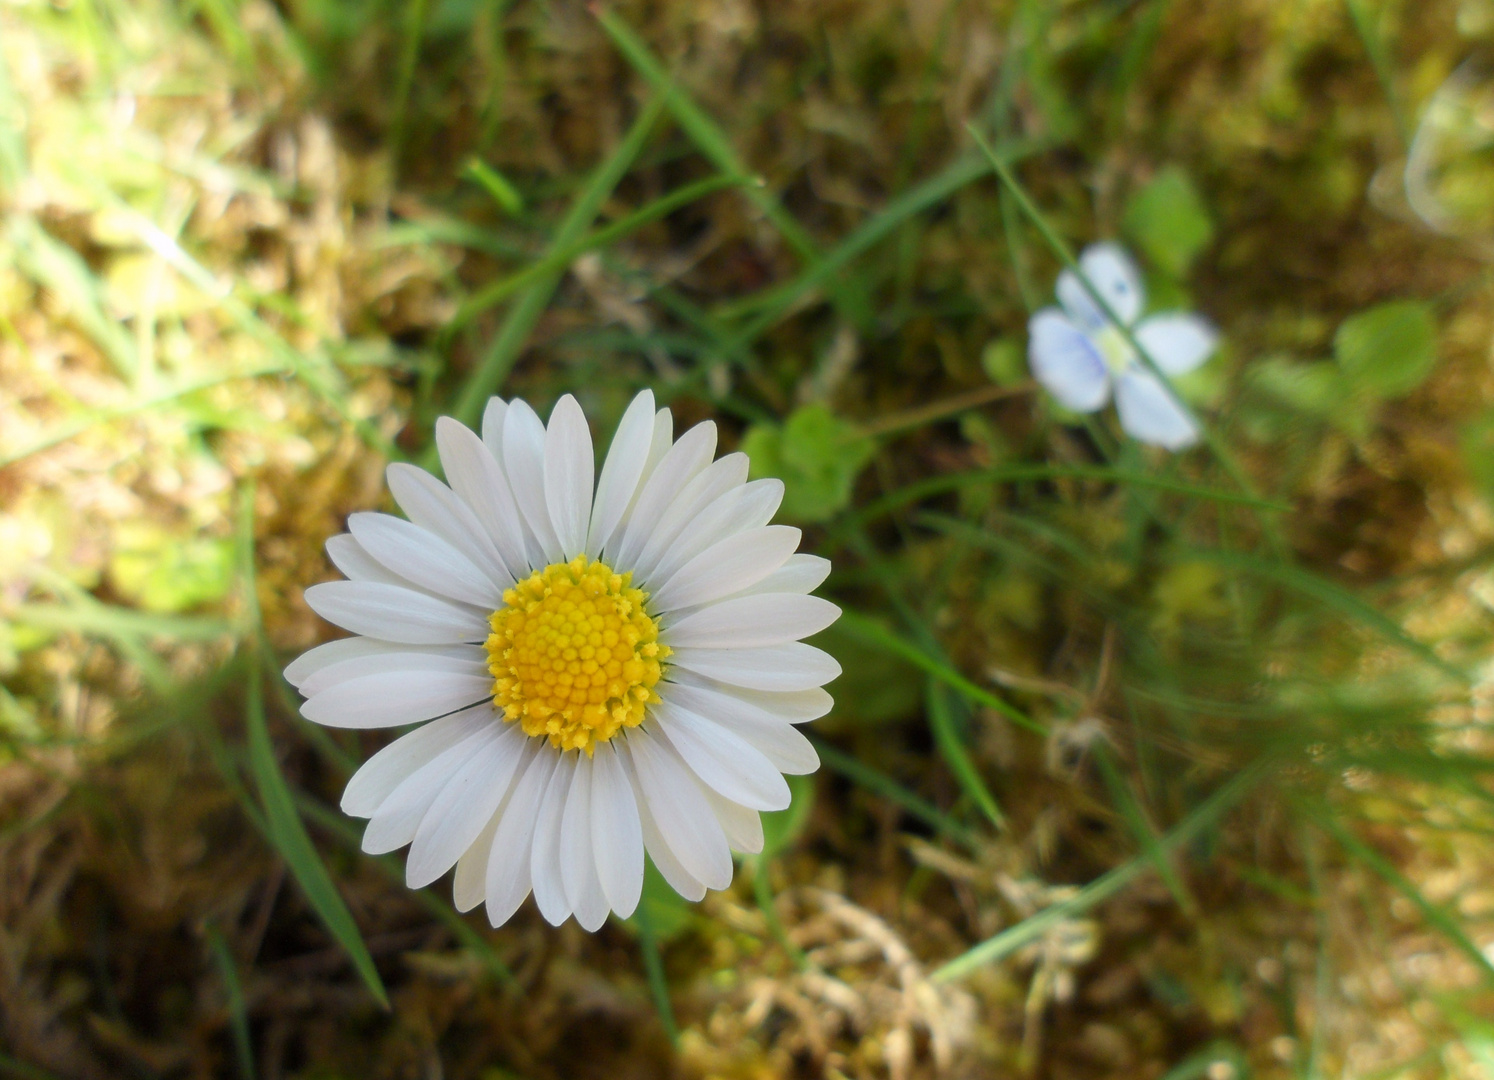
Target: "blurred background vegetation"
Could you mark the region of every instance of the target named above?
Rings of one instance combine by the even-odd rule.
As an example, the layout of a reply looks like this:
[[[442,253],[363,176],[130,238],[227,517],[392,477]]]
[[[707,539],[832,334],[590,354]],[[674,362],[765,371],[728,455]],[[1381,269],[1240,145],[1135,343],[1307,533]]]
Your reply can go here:
[[[657,1077],[1494,1077],[1494,800],[1489,663],[1494,654],[1494,291],[1494,3],[1489,0],[624,0],[0,0],[0,1075],[20,1077],[464,1078]],[[387,461],[429,462],[434,418],[475,420],[487,395],[580,396],[602,440],[643,385],[689,422],[708,417],[789,488],[783,512],[836,567],[826,589],[847,611],[823,642],[844,664],[833,714],[812,726],[826,767],[803,783],[731,890],[689,906],[652,887],[638,917],[590,936],[524,911],[500,932],[451,911],[447,886],[406,891],[399,860],[358,854],[358,828],[332,809],[346,777],[382,736],[314,729],[278,675],[287,658],[331,633],[300,601],[303,586],[333,576],[320,547],[351,511],[381,506]],[[1026,318],[1050,299],[1062,251],[1109,237],[1140,256],[1153,309],[1192,308],[1222,328],[1222,352],[1179,388],[1208,424],[1207,444],[1173,457],[1127,442],[1112,418],[1062,414],[1027,378]]]

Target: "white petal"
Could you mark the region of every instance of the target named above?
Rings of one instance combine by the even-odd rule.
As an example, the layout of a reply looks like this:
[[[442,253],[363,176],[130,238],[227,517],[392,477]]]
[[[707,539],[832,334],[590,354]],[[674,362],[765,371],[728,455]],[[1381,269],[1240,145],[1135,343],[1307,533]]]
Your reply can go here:
[[[667,581],[680,567],[710,546],[737,533],[767,525],[780,505],[784,492],[784,483],[774,477],[750,482],[726,491],[685,526],[663,554],[647,579],[634,578],[644,584]]]
[[[601,886],[612,909],[623,919],[631,916],[639,901],[644,875],[644,849],[639,813],[634,794],[612,740],[596,748],[593,759],[591,803],[592,847]]]
[[[381,803],[370,819],[362,840],[362,848],[366,853],[381,854],[402,847],[413,839],[424,815],[448,782],[470,758],[499,737],[502,729],[495,723],[482,723],[468,738],[448,748],[404,779]]]
[[[761,647],[797,640],[822,631],[839,617],[840,609],[831,602],[815,596],[777,593],[757,595],[725,600],[703,607],[668,627],[662,638],[669,646],[716,649]]]
[[[1180,450],[1195,443],[1200,435],[1197,426],[1157,378],[1139,367],[1134,367],[1121,375],[1117,383],[1116,405],[1122,427],[1132,437],[1142,442],[1162,446],[1170,450]]]
[[[771,525],[736,534],[716,543],[692,559],[659,587],[652,597],[652,605],[656,611],[664,612],[711,602],[752,586],[783,565],[796,549],[802,536],[800,529],[788,526]]]
[[[508,572],[496,546],[472,510],[449,488],[427,472],[412,465],[397,462],[386,469],[387,482],[396,501],[410,521],[436,534],[463,553],[495,582],[504,580]]]
[[[800,775],[815,772],[819,765],[818,756],[811,743],[791,725],[789,720],[723,689],[707,688],[670,682],[660,691],[666,700],[693,714],[706,718],[730,730],[764,754],[777,770],[785,774]]]
[[[686,527],[719,497],[746,484],[749,463],[745,454],[733,453],[716,460],[684,486],[653,527],[640,555],[632,565],[637,579],[646,582],[663,556],[668,553],[674,541]]]
[[[581,754],[578,759],[562,819],[560,834],[560,854],[562,879],[568,903],[574,912],[578,924],[589,933],[597,930],[605,920],[610,908],[599,878],[597,863],[593,849],[592,800],[594,758]]]
[[[516,399],[510,403],[503,426],[503,465],[518,506],[538,541],[547,563],[562,562],[562,549],[551,519],[545,492],[545,429],[538,417],[525,401]]]
[[[387,568],[419,586],[448,598],[492,609],[502,605],[502,590],[466,556],[438,536],[412,523],[389,515],[365,512],[351,514],[348,521],[349,530],[362,548]]]
[[[1057,309],[1046,308],[1034,314],[1029,323],[1029,359],[1034,378],[1065,407],[1077,412],[1092,412],[1103,406],[1110,393],[1110,375],[1104,359],[1090,338]]]
[[[481,706],[435,720],[397,739],[376,753],[357,770],[346,786],[340,804],[343,813],[356,817],[370,817],[405,779],[450,748],[461,743],[498,718],[491,706]]]
[[[726,697],[739,704],[762,711],[775,719],[792,724],[800,724],[819,719],[835,707],[835,702],[828,693],[816,686],[806,690],[752,690],[673,669],[669,674],[669,686],[685,686]],[[710,717],[730,705],[720,704]]]
[[[756,584],[733,595],[733,597],[777,593],[808,594],[820,586],[828,576],[831,566],[829,560],[818,556],[797,552],[781,567]]]
[[[1101,243],[1086,248],[1079,260],[1080,271],[1124,324],[1132,324],[1144,307],[1144,289],[1139,271],[1123,249],[1112,243]],[[1111,320],[1095,302],[1073,271],[1065,270],[1058,279],[1057,295],[1066,312],[1080,327],[1092,331],[1102,330]]]
[[[286,681],[299,689],[310,676],[327,667],[358,657],[401,652],[420,651],[416,647],[360,636],[354,636],[330,641],[315,647],[302,654],[286,667],[283,674]],[[435,647],[434,651],[448,647]]]
[[[492,815],[478,836],[457,861],[453,884],[453,904],[457,911],[466,912],[476,907],[485,898],[485,878],[493,837],[512,791],[511,784],[504,800]]]
[[[618,759],[629,782],[638,814],[643,842],[649,857],[666,881],[675,891],[688,900],[698,901],[704,897],[706,887],[686,870],[668,844],[649,810],[647,801],[631,754],[624,741],[618,751]]]
[[[494,460],[501,463],[503,456],[503,428],[508,406],[507,402],[496,396],[492,396],[485,407],[481,425],[481,438]]]
[[[407,885],[412,888],[424,887],[445,873],[472,844],[491,818],[507,793],[528,738],[517,724],[504,723],[498,737],[473,754],[450,779],[425,814],[414,837],[406,866]]]
[[[492,699],[494,678],[480,665],[474,665],[430,656],[421,667],[380,671],[340,681],[312,696],[301,705],[300,715],[316,723],[333,728],[371,729],[400,726],[430,719]],[[387,663],[386,658],[374,657],[348,662],[354,664]],[[455,670],[441,670],[442,663]]]
[[[782,810],[790,804],[791,796],[787,783],[766,757],[737,735],[719,725],[664,702],[652,708],[652,719],[701,782],[730,800],[757,810]]]
[[[729,650],[680,648],[669,659],[670,664],[731,685],[752,689],[781,691],[817,688],[839,676],[841,668],[832,656],[814,647],[798,642],[753,649]]]
[[[504,925],[531,891],[531,853],[536,821],[540,812],[543,799],[559,757],[546,746],[536,746],[521,773],[494,835],[485,880],[486,908],[490,924],[495,927]]]
[[[560,829],[569,791],[572,784],[579,752],[557,753],[558,762],[538,808],[530,861],[530,874],[535,900],[541,914],[551,925],[559,926],[571,915],[572,909],[565,892],[561,868]]]
[[[724,889],[731,884],[733,869],[729,847],[724,834],[694,776],[668,741],[651,735],[642,726],[628,731],[626,741],[649,812],[662,837],[685,871],[693,878],[714,889]]]
[[[307,603],[322,618],[355,633],[388,641],[416,644],[454,644],[485,641],[489,632],[487,617],[477,609],[397,586],[368,581],[322,583],[307,588],[304,595]]]
[[[487,670],[486,652],[480,647],[472,645],[420,646],[381,642],[369,638],[357,637],[341,640],[363,642],[382,647],[351,652],[335,662],[321,666],[305,678],[299,687],[304,697],[311,697],[333,686],[351,679],[390,670],[430,670],[459,672],[475,674]]]
[[[635,396],[620,421],[600,474],[590,520],[586,550],[589,557],[596,558],[611,537],[638,491],[651,446],[654,423],[654,397],[652,391],[644,390]]]
[[[760,816],[758,812],[727,799],[706,787],[704,793],[727,838],[730,848],[734,851],[745,854],[757,854],[763,850],[764,838]]]
[[[414,588],[409,580],[384,566],[363,548],[353,536],[345,533],[332,536],[326,541],[325,548],[331,562],[349,581],[371,581]]]
[[[574,397],[567,393],[554,405],[545,434],[544,455],[544,490],[548,512],[564,557],[567,561],[585,551],[595,477],[595,462],[591,436],[584,413]]]
[[[509,573],[510,581],[498,583],[505,587],[513,580],[526,576],[530,569],[520,514],[501,466],[482,441],[466,426],[449,417],[440,417],[436,423],[436,438],[443,468],[453,490],[470,508],[492,541]]]
[[[1192,371],[1204,362],[1216,349],[1219,341],[1219,334],[1208,321],[1192,313],[1164,313],[1147,317],[1137,327],[1135,332],[1138,341],[1161,370],[1168,375],[1182,375]]]
[[[713,422],[705,421],[690,429],[669,450],[645,482],[624,526],[614,537],[608,548],[609,562],[613,565],[634,566],[647,541],[669,505],[685,486],[710,463],[716,444],[716,428]]]

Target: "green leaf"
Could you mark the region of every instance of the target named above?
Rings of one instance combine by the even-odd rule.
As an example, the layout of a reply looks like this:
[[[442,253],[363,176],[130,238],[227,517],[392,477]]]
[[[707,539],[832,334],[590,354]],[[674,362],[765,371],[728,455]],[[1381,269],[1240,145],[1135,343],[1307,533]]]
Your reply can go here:
[[[874,452],[874,443],[851,424],[839,418],[822,405],[814,404],[797,409],[783,425],[755,424],[743,438],[742,449],[749,455],[753,478],[777,476],[786,484],[782,512],[784,518],[804,522],[825,522],[849,503],[855,478]]]
[[[1158,173],[1154,178],[1131,197],[1123,213],[1122,228],[1126,235],[1163,271],[1175,278],[1182,278],[1197,255],[1211,243],[1214,235],[1214,225],[1199,193],[1188,175],[1178,166],[1169,166]]]
[[[986,375],[994,383],[1001,386],[1012,386],[1026,381],[1029,377],[1028,365],[1024,349],[1018,339],[1002,337],[991,340],[983,349],[981,355],[981,366]]]
[[[1356,388],[1382,398],[1397,398],[1412,392],[1427,378],[1436,362],[1436,325],[1430,306],[1414,299],[1385,303],[1351,316],[1341,324],[1334,338],[1334,353],[1340,367]]]
[[[227,539],[180,538],[150,524],[126,522],[117,531],[118,547],[111,556],[109,567],[111,583],[120,595],[135,602],[143,610],[156,613],[178,613],[221,599],[233,583],[234,558],[232,541]]]

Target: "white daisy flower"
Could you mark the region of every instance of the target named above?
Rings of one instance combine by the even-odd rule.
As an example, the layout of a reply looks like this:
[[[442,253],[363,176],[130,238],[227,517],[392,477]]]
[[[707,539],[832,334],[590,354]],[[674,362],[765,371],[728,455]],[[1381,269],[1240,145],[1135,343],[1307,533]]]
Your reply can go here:
[[[1119,327],[1097,305],[1076,274],[1066,269],[1058,278],[1056,292],[1061,307],[1047,307],[1033,314],[1029,323],[1029,358],[1034,377],[1065,407],[1076,412],[1095,412],[1104,406],[1113,391],[1122,428],[1135,439],[1176,451],[1195,443],[1200,433],[1195,423],[1160,380],[1147,370]],[[1087,247],[1080,259],[1080,270],[1166,376],[1179,376],[1195,369],[1214,353],[1219,335],[1208,321],[1190,312],[1157,313],[1137,321],[1144,307],[1144,288],[1136,266],[1122,248],[1109,242]]]
[[[480,437],[450,417],[439,420],[435,435],[448,486],[410,464],[389,466],[389,487],[409,520],[372,512],[351,515],[348,533],[328,540],[327,552],[348,580],[311,586],[304,594],[313,611],[356,635],[313,648],[286,668],[286,678],[304,694],[303,716],[332,727],[375,728],[424,723],[371,757],[350,780],[340,805],[347,814],[369,818],[362,848],[378,854],[409,844],[407,884],[421,888],[456,866],[454,894],[459,911],[484,903],[493,926],[504,924],[532,890],[541,915],[557,926],[571,916],[592,931],[613,911],[628,917],[639,902],[646,850],[669,885],[693,901],[733,880],[732,851],[758,852],[764,840],[758,812],[788,807],[791,793],[782,775],[814,772],[818,755],[793,725],[821,717],[832,705],[822,686],[841,672],[833,657],[798,640],[828,627],[840,611],[811,593],[828,575],[828,560],[796,552],[800,530],[769,523],[784,494],[779,479],[747,481],[748,459],[739,452],[714,460],[716,425],[705,421],[673,440],[671,415],[645,391],[632,400],[598,477],[586,418],[573,396],[558,401],[546,426],[523,400],[489,402]]]

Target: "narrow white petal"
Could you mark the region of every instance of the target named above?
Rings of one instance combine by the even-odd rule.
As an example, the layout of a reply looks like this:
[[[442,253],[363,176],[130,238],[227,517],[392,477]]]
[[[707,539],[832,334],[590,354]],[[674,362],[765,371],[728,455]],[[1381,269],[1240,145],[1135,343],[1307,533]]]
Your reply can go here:
[[[310,721],[333,728],[371,729],[400,726],[427,720],[480,703],[492,697],[493,679],[479,664],[474,672],[466,662],[432,657],[423,668],[382,671],[340,681],[313,695],[300,706],[301,715]],[[383,660],[377,657],[349,662],[359,664]],[[437,664],[448,664],[458,670],[440,670]]]
[[[685,527],[728,491],[745,486],[748,470],[748,460],[745,454],[733,453],[714,461],[684,486],[656,523],[633,567],[636,579],[645,582]]]
[[[639,782],[654,822],[669,848],[689,875],[712,889],[724,889],[731,884],[733,870],[729,847],[723,832],[694,776],[666,738],[653,736],[642,726],[629,730],[626,737]]]
[[[283,674],[286,681],[299,689],[310,676],[325,668],[353,658],[390,653],[417,651],[415,647],[362,636],[353,636],[327,642],[304,653],[286,667]]]
[[[574,397],[567,393],[554,405],[545,434],[544,455],[544,489],[547,508],[564,558],[568,560],[584,552],[592,504],[596,468],[591,436],[584,413]]]
[[[764,836],[759,812],[727,799],[707,787],[704,792],[732,850],[744,854],[757,854],[763,850]]]
[[[648,581],[666,581],[682,566],[708,547],[735,534],[767,525],[780,505],[784,492],[783,482],[774,477],[750,482],[726,491],[685,526],[663,554],[649,576]]]
[[[1144,290],[1140,274],[1134,263],[1121,247],[1113,243],[1099,243],[1086,248],[1079,260],[1080,271],[1124,324],[1133,323],[1144,307]],[[1103,329],[1110,321],[1073,271],[1065,270],[1059,277],[1056,290],[1060,302],[1070,317],[1082,327],[1091,330]]]
[[[781,525],[772,525],[736,534],[714,544],[688,562],[666,581],[662,582],[652,596],[652,605],[656,611],[664,612],[711,602],[752,586],[783,565],[796,549],[802,536],[800,529]]]
[[[654,397],[651,390],[644,390],[635,397],[620,421],[600,474],[590,520],[586,549],[588,556],[595,558],[602,550],[621,521],[639,488],[651,445],[654,422]]]
[[[481,438],[494,460],[501,463],[503,456],[503,428],[508,406],[507,402],[496,396],[492,396],[485,407],[481,425]]]
[[[601,886],[612,909],[623,919],[631,916],[639,901],[644,875],[644,848],[639,813],[634,793],[611,740],[596,748],[593,759],[591,806],[592,847]]]
[[[1136,440],[1176,451],[1192,445],[1200,437],[1198,428],[1172,395],[1155,376],[1139,367],[1134,367],[1122,374],[1117,384],[1116,404],[1122,428]]]
[[[610,907],[599,877],[597,861],[593,846],[592,809],[594,758],[581,754],[578,759],[574,777],[568,794],[560,830],[560,851],[562,880],[569,905],[574,912],[578,925],[592,933],[606,920]]]
[[[389,641],[413,644],[454,644],[485,641],[489,630],[486,616],[474,608],[397,586],[367,581],[324,582],[307,588],[304,595],[307,603],[321,618],[356,633]]]
[[[750,689],[784,691],[816,688],[838,677],[841,671],[840,665],[828,653],[799,642],[753,649],[729,650],[678,648],[670,658],[670,664],[731,685]]]
[[[665,684],[672,699],[677,699],[684,707],[712,718],[718,718],[729,713],[740,713],[744,722],[777,722],[800,724],[817,719],[827,714],[833,706],[833,698],[820,687],[788,692],[755,690],[727,684],[682,671],[671,671],[669,682]]]
[[[546,746],[538,746],[530,754],[527,766],[523,768],[493,838],[485,880],[486,910],[491,925],[497,927],[506,923],[531,891],[531,859],[533,838],[544,795],[559,757]]]
[[[408,587],[415,587],[409,580],[384,566],[363,548],[351,534],[344,533],[332,536],[326,541],[325,548],[331,563],[350,581],[371,581]]]
[[[520,514],[501,466],[482,441],[466,426],[449,417],[440,417],[436,424],[436,438],[443,468],[453,490],[471,509],[493,542],[512,581],[526,576],[530,569]]]
[[[465,555],[495,582],[503,581],[507,575],[507,568],[494,543],[470,507],[449,488],[424,470],[405,463],[393,463],[386,470],[387,481],[396,501],[410,521],[439,536]]]
[[[453,904],[458,912],[468,912],[484,900],[485,893],[485,876],[494,835],[512,789],[511,785],[504,801],[492,815],[477,837],[457,861],[453,883]]]
[[[495,609],[502,603],[502,589],[461,552],[438,536],[408,521],[385,514],[363,512],[350,515],[347,526],[360,546],[385,567],[421,587],[451,599]]]
[[[424,815],[444,787],[471,757],[497,738],[501,733],[496,723],[484,723],[472,734],[461,742],[448,748],[404,779],[383,801],[371,817],[362,839],[362,849],[369,854],[382,854],[403,846],[413,839]]]
[[[539,418],[525,401],[516,399],[510,403],[503,426],[503,465],[518,507],[537,540],[548,563],[561,562],[563,552],[550,515],[545,490],[545,429]]]
[[[669,505],[685,486],[709,465],[715,449],[717,433],[714,422],[705,421],[688,430],[669,450],[645,482],[625,525],[615,536],[607,549],[613,565],[633,566]]]
[[[797,552],[781,567],[756,584],[733,595],[733,597],[777,593],[808,594],[820,586],[828,576],[831,566],[829,560],[818,556]]]
[[[560,831],[563,814],[574,775],[579,752],[558,753],[558,762],[539,806],[530,858],[530,874],[535,900],[541,914],[551,925],[559,926],[572,914],[572,908],[566,896],[561,871]],[[510,423],[514,419],[510,410]]]
[[[784,717],[722,689],[707,689],[671,682],[662,692],[668,701],[691,713],[710,720],[728,729],[764,754],[779,772],[790,775],[801,775],[815,772],[819,765],[818,755],[812,744]]]
[[[1174,312],[1153,315],[1143,320],[1136,328],[1136,339],[1164,373],[1172,376],[1187,374],[1203,363],[1218,348],[1219,333],[1208,321],[1197,315],[1189,313]]]
[[[305,697],[311,697],[339,683],[369,675],[392,670],[432,670],[475,674],[487,671],[486,653],[481,647],[470,645],[424,646],[393,644],[360,637],[341,640],[366,642],[384,647],[373,650],[361,650],[335,662],[323,666],[306,677],[299,688]]]
[[[671,888],[688,900],[699,901],[705,894],[706,886],[688,872],[668,844],[652,815],[631,752],[624,741],[618,751],[618,759],[628,779],[639,817],[641,837],[649,857]]]
[[[790,804],[791,793],[783,777],[765,756],[748,742],[722,726],[665,702],[652,708],[652,718],[680,756],[704,785],[733,801],[757,810],[782,810]]]
[[[831,602],[815,596],[785,593],[771,593],[725,600],[705,606],[668,627],[663,639],[670,647],[721,648],[753,648],[802,639],[825,629],[839,617],[840,609]]]
[[[451,868],[476,839],[506,795],[528,738],[517,724],[505,723],[498,737],[481,747],[449,780],[424,816],[414,837],[406,866],[407,886],[421,889]]]
[[[376,753],[357,770],[346,786],[340,804],[342,812],[355,817],[371,817],[385,800],[405,779],[450,748],[461,743],[498,718],[491,706],[481,706],[435,720],[397,739]]]
[[[1029,362],[1034,377],[1063,406],[1077,412],[1092,412],[1103,406],[1109,397],[1111,377],[1103,356],[1089,336],[1057,309],[1046,308],[1033,315],[1029,322]]]

